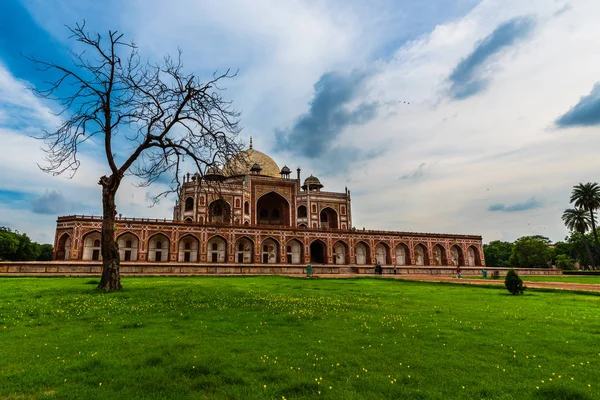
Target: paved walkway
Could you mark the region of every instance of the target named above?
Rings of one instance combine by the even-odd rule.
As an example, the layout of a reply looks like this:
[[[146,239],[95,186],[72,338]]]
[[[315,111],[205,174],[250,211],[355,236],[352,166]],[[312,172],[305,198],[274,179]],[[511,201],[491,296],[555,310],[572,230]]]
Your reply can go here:
[[[458,279],[452,276],[432,275],[424,275],[410,274],[408,275],[384,275],[381,277],[419,281],[438,282],[448,282],[467,285],[504,285],[504,279],[502,278],[496,280],[490,279],[470,279],[466,277],[462,279]],[[524,286],[532,288],[547,288],[565,290],[585,291],[600,292],[600,284],[588,284],[564,282],[546,282],[524,281]],[[317,275],[324,278],[340,278],[376,276],[376,275],[324,275]]]

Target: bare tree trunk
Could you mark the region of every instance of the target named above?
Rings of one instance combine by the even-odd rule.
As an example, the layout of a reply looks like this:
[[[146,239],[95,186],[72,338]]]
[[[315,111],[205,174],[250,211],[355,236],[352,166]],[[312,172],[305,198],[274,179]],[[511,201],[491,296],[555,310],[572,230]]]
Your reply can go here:
[[[114,174],[109,177],[103,176],[99,183],[102,187],[103,218],[102,227],[102,244],[101,249],[103,261],[103,265],[101,281],[98,288],[105,291],[122,290],[120,279],[120,256],[115,238],[115,225],[116,209],[115,196],[122,178]]]
[[[595,269],[595,264],[593,256],[590,250],[586,236],[584,234],[583,238],[585,246],[589,261],[592,267],[592,269]]]
[[[595,247],[597,251],[600,251],[600,244],[597,233],[596,228],[595,222],[593,209],[591,208],[589,208],[589,209],[591,220],[592,233],[593,233]]]

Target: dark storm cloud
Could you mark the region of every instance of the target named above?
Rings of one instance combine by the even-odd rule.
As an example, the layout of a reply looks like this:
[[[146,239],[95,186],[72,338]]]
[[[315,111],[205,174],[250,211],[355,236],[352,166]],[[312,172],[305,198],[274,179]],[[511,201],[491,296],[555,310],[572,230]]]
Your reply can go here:
[[[533,197],[528,200],[524,202],[511,204],[509,205],[500,203],[494,204],[488,207],[488,211],[514,212],[530,210],[540,208],[542,205],[542,203]]]
[[[323,157],[334,147],[336,140],[346,127],[366,123],[374,118],[379,107],[378,103],[357,102],[360,98],[361,90],[369,74],[355,71],[347,75],[337,72],[329,72],[323,75],[314,86],[314,95],[307,112],[299,118],[291,128],[275,132],[278,148],[291,151],[292,153],[312,159]]]
[[[486,88],[489,82],[489,78],[485,74],[485,68],[492,57],[530,34],[535,24],[531,17],[518,17],[501,24],[489,35],[479,42],[471,54],[462,60],[455,68],[448,79],[451,85],[450,90],[450,96],[454,99],[459,100],[467,98],[480,92]]]
[[[580,98],[579,102],[563,115],[556,120],[556,125],[561,128],[564,128],[576,126],[591,126],[600,125],[600,83],[596,83],[589,94]]]
[[[31,203],[33,212],[39,214],[59,214],[72,212],[78,209],[81,213],[81,209],[84,208],[82,204],[77,202],[72,202],[59,192],[54,190],[52,191],[47,191],[42,195],[33,199]]]

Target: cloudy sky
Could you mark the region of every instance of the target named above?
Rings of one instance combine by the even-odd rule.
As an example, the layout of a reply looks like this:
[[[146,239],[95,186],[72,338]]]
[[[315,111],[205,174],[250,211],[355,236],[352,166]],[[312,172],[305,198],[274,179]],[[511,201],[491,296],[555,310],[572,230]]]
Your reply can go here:
[[[303,178],[312,173],[320,178],[326,190],[343,191],[346,185],[352,192],[354,226],[375,229],[482,234],[485,242],[498,239],[511,241],[523,235],[540,234],[560,241],[567,233],[560,219],[574,184],[600,180],[600,2],[593,0],[453,0],[293,1],[105,0],[2,0],[0,8],[0,225],[17,229],[42,242],[52,242],[57,215],[101,213],[98,178],[109,170],[104,159],[91,142],[82,152],[82,167],[72,179],[44,174],[38,167],[44,156],[34,135],[59,124],[55,105],[35,98],[25,87],[41,87],[45,78],[21,54],[61,63],[67,61],[71,43],[65,27],[85,19],[89,29],[102,33],[116,29],[138,44],[143,57],[155,61],[181,47],[186,70],[208,78],[215,70],[240,69],[237,77],[227,83],[226,95],[242,113],[243,140],[253,137],[255,148],[272,156],[279,166],[302,167]],[[173,199],[167,199],[151,208],[149,198],[161,191],[160,185],[141,189],[128,181],[119,189],[118,210],[125,216],[171,218]]]

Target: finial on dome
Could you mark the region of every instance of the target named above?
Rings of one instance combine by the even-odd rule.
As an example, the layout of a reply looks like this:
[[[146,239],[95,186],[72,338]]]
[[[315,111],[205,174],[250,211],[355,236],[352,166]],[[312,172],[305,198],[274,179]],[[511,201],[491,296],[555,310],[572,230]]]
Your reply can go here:
[[[252,135],[250,138],[250,144],[249,148],[252,149],[253,149]]]

